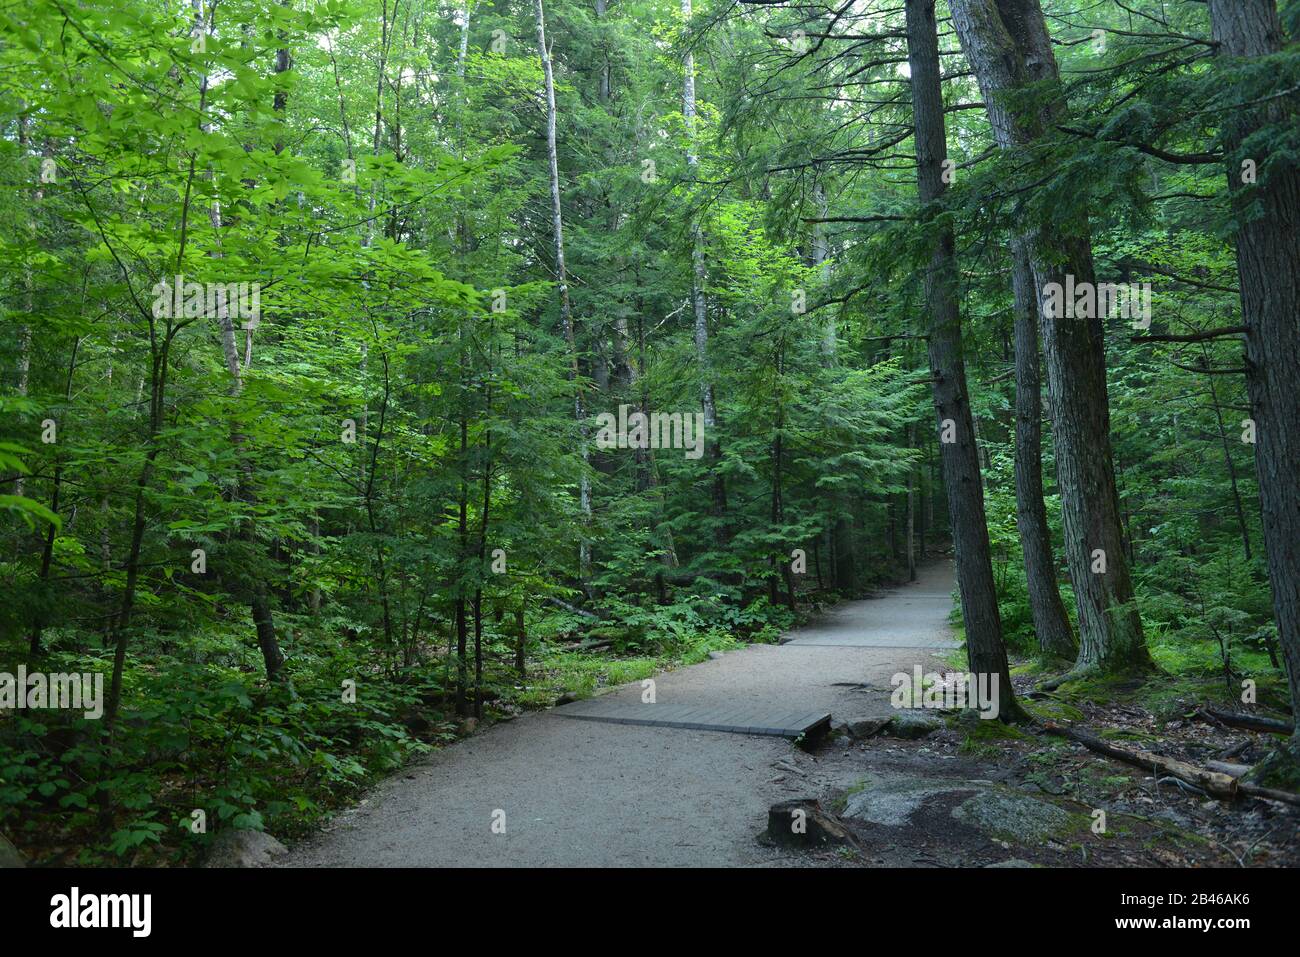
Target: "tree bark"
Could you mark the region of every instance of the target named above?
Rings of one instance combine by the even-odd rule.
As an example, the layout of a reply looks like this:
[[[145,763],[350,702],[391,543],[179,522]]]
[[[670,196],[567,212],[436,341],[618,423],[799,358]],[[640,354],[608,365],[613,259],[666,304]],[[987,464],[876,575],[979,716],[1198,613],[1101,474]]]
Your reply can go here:
[[[907,480],[906,503],[906,554],[908,574],[908,582],[915,582],[917,578],[917,567],[915,547],[916,513],[916,468],[909,468]],[[914,450],[916,437],[916,424],[911,423],[908,430],[908,450]]]
[[[1029,255],[1022,241],[1014,240],[1012,247],[1014,305],[1014,345],[1016,369],[1015,479],[1017,507],[1017,527],[1020,534],[1030,607],[1040,651],[1044,657],[1074,660],[1078,648],[1059,589],[1045,504],[1041,462],[1041,381],[1036,297]]]
[[[726,494],[724,478],[715,471],[720,455],[720,446],[716,434],[717,419],[712,369],[710,363],[706,297],[704,289],[707,275],[703,229],[697,214],[692,221],[692,289],[691,294],[694,341],[699,374],[702,406],[706,436],[706,459],[715,474],[713,481],[713,512],[719,516],[726,513]],[[693,182],[699,178],[699,159],[696,143],[696,98],[693,54],[688,46],[683,59],[683,114],[687,135],[686,158],[688,173]],[[682,27],[687,29],[693,15],[692,0],[681,0]]]
[[[693,270],[691,295],[695,344],[701,379],[701,391],[705,428],[712,430],[716,421],[712,381],[708,358],[708,342],[707,311],[704,290],[706,271],[702,228],[696,216],[692,224],[692,258]],[[696,104],[693,54],[688,46],[683,62],[683,113],[688,139],[686,158],[689,176],[694,180],[698,177],[699,159],[695,143]],[[689,26],[692,15],[692,0],[681,0],[681,11],[684,28]]]
[[[1080,649],[1075,669],[1113,672],[1150,669],[1152,665],[1135,601],[1120,514],[1110,439],[1102,318],[1078,319],[1054,316],[1043,304],[1041,293],[1051,283],[1065,284],[1067,274],[1078,284],[1094,282],[1089,223],[1082,217],[1068,223],[1037,224],[1022,235],[1031,256],[1042,324],[1066,552],[1079,611]],[[1036,114],[1011,109],[1010,99],[1037,83],[1060,89],[1058,71],[1039,0],[950,0],[953,24],[980,86],[998,147],[1019,151],[1041,139],[1047,129],[1064,118],[1065,104],[1059,94]]]
[[[972,673],[995,677],[999,719],[1011,722],[1025,717],[1016,701],[1009,674],[993,575],[980,472],[963,360],[954,236],[950,228],[942,227],[938,229],[924,286],[930,317],[928,344],[934,403],[941,436],[949,419],[955,425],[956,441],[940,443],[941,465],[949,505],[969,666]],[[947,154],[934,0],[906,0],[906,19],[920,203],[927,208],[941,200],[947,188],[942,171]]]
[[[1236,250],[1246,335],[1247,386],[1252,416],[1256,424],[1255,466],[1258,480],[1264,542],[1270,576],[1274,611],[1294,709],[1300,714],[1300,481],[1300,438],[1293,420],[1300,403],[1300,206],[1300,168],[1292,161],[1270,162],[1269,143],[1277,137],[1256,137],[1247,149],[1246,139],[1266,127],[1278,130],[1297,124],[1300,105],[1293,95],[1225,115],[1224,135],[1230,193],[1237,218]],[[1282,27],[1273,0],[1210,0],[1209,11],[1213,39],[1219,43],[1221,56],[1250,59],[1272,55],[1283,47]],[[1243,183],[1242,162],[1253,158],[1260,175],[1258,184]],[[1291,754],[1300,759],[1300,735],[1291,737]]]

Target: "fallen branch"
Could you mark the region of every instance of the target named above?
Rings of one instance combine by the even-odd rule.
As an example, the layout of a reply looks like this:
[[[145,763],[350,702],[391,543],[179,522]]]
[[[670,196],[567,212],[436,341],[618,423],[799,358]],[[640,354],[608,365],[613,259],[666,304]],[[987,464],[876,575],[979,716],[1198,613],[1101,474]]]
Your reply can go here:
[[[1247,330],[1246,326],[1229,326],[1205,330],[1200,332],[1184,334],[1158,334],[1134,335],[1130,337],[1130,341],[1138,343],[1149,342],[1193,343],[1245,334]]]
[[[1170,365],[1181,370],[1200,374],[1215,375],[1244,375],[1248,371],[1245,367],[1215,368],[1204,366],[1191,366],[1170,361]]]
[[[1071,739],[1098,753],[1151,771],[1156,774],[1172,777],[1199,788],[1212,796],[1227,800],[1235,798],[1238,792],[1238,781],[1226,774],[1205,770],[1174,759],[1135,749],[1127,748],[1104,740],[1087,732],[1047,722],[1043,726],[1046,733]]]
[[[1288,804],[1292,806],[1300,807],[1300,794],[1293,793],[1265,787],[1246,782],[1238,782],[1238,788],[1241,793],[1254,798],[1270,800]]]
[[[1252,739],[1245,739],[1237,743],[1222,750],[1216,754],[1216,758],[1220,760],[1225,760],[1239,756],[1249,749],[1254,743]]]
[[[587,618],[596,621],[602,620],[599,616],[591,612],[577,607],[553,596],[547,596],[545,600],[549,603],[570,612]]]
[[[1275,733],[1290,734],[1294,732],[1293,723],[1278,719],[1269,718],[1257,715],[1229,711],[1207,705],[1198,710],[1198,715],[1214,722],[1257,731]]]
[[[1195,787],[1220,800],[1230,800],[1240,795],[1280,802],[1300,807],[1300,794],[1269,788],[1238,780],[1229,774],[1200,768],[1177,760],[1148,752],[1124,747],[1104,740],[1084,731],[1047,722],[1042,725],[1046,733],[1071,739],[1100,754],[1152,771],[1158,777],[1173,778]]]

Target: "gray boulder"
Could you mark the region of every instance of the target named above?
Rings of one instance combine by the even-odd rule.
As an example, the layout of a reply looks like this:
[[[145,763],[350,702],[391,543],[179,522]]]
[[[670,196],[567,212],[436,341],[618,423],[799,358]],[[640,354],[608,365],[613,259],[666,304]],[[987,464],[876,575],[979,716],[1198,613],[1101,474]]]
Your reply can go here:
[[[869,718],[847,722],[847,732],[855,739],[862,739],[869,738],[881,732],[890,721],[890,718]]]
[[[989,836],[1026,843],[1044,841],[1055,833],[1067,828],[1071,823],[1071,816],[1058,806],[1026,795],[988,790],[978,793],[953,809],[951,813],[954,818],[969,824]]]

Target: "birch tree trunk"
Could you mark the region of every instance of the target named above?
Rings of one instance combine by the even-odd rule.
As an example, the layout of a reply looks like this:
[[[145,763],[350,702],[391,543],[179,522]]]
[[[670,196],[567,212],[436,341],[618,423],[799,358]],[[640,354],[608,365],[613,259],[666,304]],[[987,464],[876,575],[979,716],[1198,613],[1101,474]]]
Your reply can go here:
[[[471,12],[469,0],[464,1],[461,11],[461,26],[460,42],[457,60],[456,73],[458,80],[464,80],[468,49],[470,30]]]
[[[575,321],[572,312],[567,278],[556,138],[557,120],[552,63],[546,40],[543,0],[534,0],[539,55],[543,69],[546,105],[546,129],[557,284],[559,288],[562,324],[570,355],[570,379],[574,386],[574,405],[578,428],[583,471],[580,480],[580,507],[584,525],[584,535],[580,545],[580,577],[584,583],[588,580],[590,565],[590,545],[586,537],[591,515],[591,493],[587,466],[589,455],[586,440],[584,397],[580,379]]]
[[[948,501],[970,671],[977,675],[988,675],[998,701],[998,717],[1005,722],[1023,719],[1011,685],[994,582],[979,462],[964,365],[957,287],[958,275],[953,232],[945,226],[936,237],[924,287],[931,320],[928,343],[934,402],[941,437],[955,431],[954,440],[940,442],[941,467]],[[947,189],[943,173],[947,153],[934,0],[906,0],[906,19],[919,195],[923,208],[940,201]]]

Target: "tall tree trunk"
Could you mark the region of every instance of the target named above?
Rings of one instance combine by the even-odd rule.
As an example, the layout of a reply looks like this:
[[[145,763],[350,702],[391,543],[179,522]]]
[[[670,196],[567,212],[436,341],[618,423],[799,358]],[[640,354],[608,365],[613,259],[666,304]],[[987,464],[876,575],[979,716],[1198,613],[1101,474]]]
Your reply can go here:
[[[704,289],[706,278],[706,272],[702,226],[697,215],[692,222],[692,287],[691,296],[695,344],[701,380],[701,390],[705,428],[712,431],[716,421],[711,370],[709,366],[707,312]],[[696,102],[693,52],[688,47],[683,60],[683,114],[688,138],[686,157],[688,173],[692,180],[698,178],[699,158],[695,142]],[[692,0],[681,0],[683,28],[688,29],[692,16]]]
[[[18,330],[18,349],[16,379],[16,394],[24,399],[28,395],[30,380],[32,335],[30,323],[23,321]],[[39,238],[38,210],[44,198],[45,192],[43,180],[39,177],[33,192],[32,212],[27,224],[32,242],[36,243]],[[23,287],[24,291],[23,316],[28,317],[36,315],[35,284],[30,266],[23,266]],[[18,132],[20,155],[25,156],[28,136],[27,131],[28,119],[25,113],[19,117]],[[13,494],[23,497],[25,485],[23,477],[19,474],[12,483]],[[47,138],[42,154],[42,163],[53,156],[51,144]]]
[[[475,674],[474,717],[481,719],[483,702],[482,689],[483,662],[482,629],[483,620],[482,609],[483,588],[482,583],[486,560],[492,488],[492,431],[490,425],[485,431],[483,447],[481,513],[480,531],[478,545],[478,564],[473,605],[475,623],[474,642]],[[491,368],[483,379],[484,403],[484,415],[490,421],[492,410]],[[490,360],[491,348],[489,335],[488,355]]]
[[[469,554],[468,541],[468,505],[469,487],[468,464],[468,412],[464,405],[465,391],[462,378],[460,422],[460,471],[457,531],[459,561],[455,592],[454,611],[456,643],[457,673],[455,695],[455,709],[457,715],[463,717],[468,715],[467,687],[468,681],[467,649],[468,645],[467,612],[465,594],[465,568]],[[462,371],[466,362],[462,357]]]
[[[1143,670],[1152,667],[1134,595],[1122,527],[1110,439],[1102,317],[1080,319],[1057,316],[1043,306],[1042,292],[1052,283],[1066,284],[1067,274],[1078,284],[1095,282],[1087,216],[1062,224],[1040,224],[1026,234],[1040,305],[1067,558],[1078,605],[1081,643],[1075,669],[1113,671]],[[1059,93],[1059,75],[1039,0],[950,0],[953,24],[978,80],[998,147],[1018,151],[1042,138],[1047,128],[1064,118],[1065,104]],[[1037,114],[1011,110],[1010,100],[1038,83],[1058,90],[1057,97]]]
[[[830,280],[829,246],[826,235],[826,223],[818,222],[813,224],[811,241],[812,265],[816,268],[819,280],[824,284]],[[821,349],[823,362],[828,365],[834,362],[837,349],[837,332],[835,310],[827,309],[827,316],[823,330]],[[819,181],[814,188],[813,196],[820,220],[827,216],[828,206],[823,184]]]
[[[771,489],[771,525],[774,533],[784,525],[783,475],[785,407],[778,395],[771,450],[773,471]],[[785,588],[786,606],[792,611],[796,608],[794,581],[787,546],[783,548],[773,556],[773,573],[778,565]],[[775,359],[778,394],[781,389],[780,381],[783,374],[784,358],[782,348],[778,347]],[[775,574],[771,580],[770,600],[775,604],[777,600]]]
[[[459,47],[456,64],[456,75],[458,79],[463,81],[465,74],[465,70],[468,51],[471,21],[471,10],[469,0],[464,0],[461,9],[461,15]]]
[[[607,102],[611,94],[611,74],[610,63],[607,50],[602,49],[602,55],[599,86],[599,97],[602,102]],[[595,14],[598,21],[603,20],[607,12],[607,0],[595,0]]]
[[[525,620],[525,610],[522,595],[520,602],[514,613],[515,625],[515,669],[518,676],[522,678],[527,676],[526,656],[527,634]]]
[[[1230,190],[1237,219],[1236,249],[1246,341],[1247,388],[1257,436],[1255,452],[1265,551],[1269,568],[1275,616],[1294,708],[1300,714],[1300,439],[1293,421],[1300,404],[1300,223],[1300,167],[1286,156],[1275,162],[1267,153],[1279,136],[1256,137],[1246,148],[1247,139],[1265,126],[1280,131],[1300,123],[1300,103],[1293,94],[1225,115],[1224,133]],[[1247,59],[1269,56],[1282,49],[1283,35],[1274,0],[1209,0],[1212,35],[1222,56]],[[1243,182],[1243,161],[1253,159],[1260,178],[1256,186]],[[1300,759],[1300,723],[1291,740],[1291,752]]]
[[[553,234],[557,283],[559,288],[562,324],[570,355],[570,378],[574,388],[574,404],[583,467],[580,479],[580,507],[584,525],[579,558],[579,576],[585,587],[590,573],[590,546],[588,538],[591,514],[591,490],[587,467],[589,452],[587,446],[583,389],[581,385],[575,320],[571,308],[565,255],[563,222],[558,167],[557,136],[557,117],[552,62],[546,39],[543,0],[534,0],[538,48],[543,70],[546,105],[546,127]]]
[[[917,578],[917,567],[915,547],[916,512],[916,468],[909,468],[907,479],[906,502],[906,554],[908,574],[908,582],[915,582]],[[910,423],[908,431],[908,444],[909,450],[914,450],[916,438],[916,423]]]
[[[710,357],[705,288],[707,274],[702,223],[698,214],[693,217],[691,226],[692,246],[692,285],[691,296],[694,338],[706,437],[706,453],[710,468],[715,472],[713,483],[714,515],[723,515],[726,509],[725,480],[715,471],[721,451],[716,432],[717,421],[713,378]],[[688,45],[683,60],[683,115],[687,136],[686,161],[689,178],[694,182],[699,176],[699,158],[696,142],[696,97],[693,53]],[[688,29],[692,15],[692,0],[680,0],[683,28]]]
[[[1011,721],[1023,719],[1011,684],[994,582],[981,479],[963,360],[954,237],[950,228],[939,228],[925,282],[930,321],[928,342],[934,404],[941,434],[948,419],[955,427],[955,441],[940,443],[941,464],[952,526],[970,672],[995,680],[1000,720]],[[947,154],[934,0],[906,0],[906,17],[919,195],[923,208],[939,202],[946,190],[942,169]]]
[[[1016,399],[1015,448],[1014,464],[1017,508],[1017,527],[1020,534],[1030,607],[1040,651],[1045,658],[1075,659],[1078,649],[1059,589],[1044,496],[1041,456],[1041,379],[1039,355],[1038,309],[1029,254],[1022,241],[1014,240],[1012,246]]]

